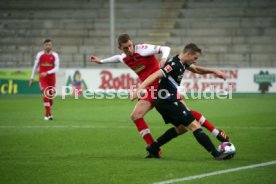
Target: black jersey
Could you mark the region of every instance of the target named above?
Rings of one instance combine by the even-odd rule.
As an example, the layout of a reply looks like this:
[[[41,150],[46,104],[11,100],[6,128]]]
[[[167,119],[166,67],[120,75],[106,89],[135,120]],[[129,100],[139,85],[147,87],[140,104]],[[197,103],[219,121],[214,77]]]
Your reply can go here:
[[[163,74],[163,76],[160,80],[158,90],[158,99],[163,99],[167,100],[172,99],[176,99],[177,97],[177,88],[180,84],[184,74],[185,70],[185,69],[189,67],[189,65],[183,64],[178,57],[178,55],[176,55],[176,56],[169,60],[164,66],[161,70]]]

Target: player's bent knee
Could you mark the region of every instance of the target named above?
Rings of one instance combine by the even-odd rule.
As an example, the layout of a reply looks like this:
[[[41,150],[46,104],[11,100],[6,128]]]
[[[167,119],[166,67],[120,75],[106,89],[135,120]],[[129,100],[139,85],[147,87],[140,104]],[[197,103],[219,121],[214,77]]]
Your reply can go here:
[[[138,112],[133,112],[131,115],[131,120],[135,121],[136,120],[142,118],[143,118],[143,114]]]
[[[142,106],[138,107],[136,106],[132,113],[131,112],[130,118],[134,121],[138,119],[143,118],[147,112],[151,109],[150,106]]]

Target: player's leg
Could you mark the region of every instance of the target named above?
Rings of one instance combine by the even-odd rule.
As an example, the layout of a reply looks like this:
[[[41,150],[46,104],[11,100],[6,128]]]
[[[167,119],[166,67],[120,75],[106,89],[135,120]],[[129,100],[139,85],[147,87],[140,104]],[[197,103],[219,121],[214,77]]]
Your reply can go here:
[[[195,119],[191,124],[188,125],[187,129],[191,130],[192,131],[195,138],[198,142],[200,144],[217,160],[221,160],[228,159],[232,158],[232,154],[221,153],[217,151],[217,150],[212,142],[208,136],[204,133],[199,124]],[[149,151],[150,155],[152,156],[147,158],[160,158],[160,156],[158,152],[161,146],[165,144],[171,140],[172,139],[178,136],[177,131],[175,130],[182,129],[186,130],[185,126],[181,124],[176,127],[177,128],[172,128],[167,131],[161,136],[151,145],[147,147],[147,151]]]
[[[219,141],[223,142],[227,142],[229,141],[229,137],[227,135],[224,131],[220,129],[216,129],[214,125],[209,121],[200,113],[194,110],[191,110],[191,112],[195,118],[201,125],[202,126],[209,130]]]
[[[187,127],[190,131],[192,131],[194,136],[198,142],[200,144],[217,160],[223,160],[232,158],[233,154],[225,153],[221,153],[217,150],[209,137],[205,134],[201,128],[199,123],[194,119]]]
[[[55,75],[51,75],[50,77],[49,75],[48,83],[49,93],[49,97],[50,109],[50,111],[53,105],[53,100],[55,96],[56,91],[55,87],[56,83],[56,79]],[[52,121],[53,117],[52,112],[51,111],[49,117]]]
[[[192,131],[194,136],[198,142],[200,144],[210,153],[215,157],[219,156],[220,154],[217,150],[214,145],[211,141],[209,137],[204,133],[201,127],[197,121],[195,120],[194,120],[186,127],[191,131]]]
[[[217,159],[225,159],[225,158],[230,155],[223,155],[217,151],[217,150],[211,141],[209,137],[205,134],[201,128],[200,124],[196,121],[194,116],[192,114],[184,105],[184,104],[179,101],[175,101],[177,102],[169,103],[155,103],[155,106],[159,113],[162,114],[163,118],[165,122],[169,122],[179,128],[185,126],[190,130],[192,131],[194,136],[199,143],[210,153]],[[162,145],[167,142],[159,139],[159,142],[157,141],[147,148],[147,149],[155,158],[159,158],[158,151],[159,150],[161,145]],[[169,137],[173,137],[173,138],[177,136],[177,132],[175,130],[171,129],[166,132],[163,136],[167,133],[167,137],[162,137],[166,140],[170,141]]]
[[[140,134],[144,140],[148,145],[152,144],[154,141],[154,140],[150,132],[150,130],[148,126],[143,117],[144,117],[146,113],[152,109],[152,105],[149,101],[145,100],[139,100],[135,106],[133,111],[131,115],[131,118],[134,123],[136,126]]]
[[[184,126],[177,126],[169,129],[165,132],[159,137],[157,139],[154,143],[147,147],[148,155],[146,158],[160,158],[160,154],[159,153],[160,147],[167,143],[178,136],[179,135],[186,133],[188,131],[186,127]],[[173,103],[164,101],[160,100],[156,100],[154,103],[154,105],[157,111],[161,114],[163,118],[166,123],[170,123],[171,121],[171,117],[175,117],[174,116],[177,118],[175,115],[175,111],[176,105]]]
[[[43,99],[45,110],[45,114],[44,118],[45,120],[49,120],[49,115],[51,114],[50,105],[49,97],[47,95],[47,88],[48,86],[46,78],[41,78],[39,79],[39,83],[41,90],[41,91],[43,95]]]
[[[177,127],[173,127],[169,129],[165,132],[159,137],[156,140],[153,144],[154,144],[154,146],[160,147],[169,142],[173,139],[187,132],[188,131],[186,127],[183,125],[181,125]]]
[[[198,111],[192,110],[191,111],[191,112],[195,118],[201,125],[202,126],[209,130],[219,141],[223,142],[227,142],[229,141],[229,137],[227,135],[224,131],[220,129],[216,129],[214,125],[209,121],[200,113]],[[184,100],[182,99],[184,98],[181,98],[181,102],[183,103],[186,108],[187,106]]]
[[[204,132],[201,127],[199,122],[198,122],[190,111],[185,107],[183,103],[182,102],[179,106],[180,113],[181,112],[183,112],[183,115],[179,117],[181,124],[185,125],[190,131],[192,131],[195,138],[198,142],[200,144],[217,160],[221,160],[228,159],[232,158],[233,155],[232,154],[224,153],[220,153],[216,148],[209,137]]]
[[[47,118],[51,115],[51,111],[49,98],[46,96],[44,96],[43,99],[45,110],[45,120],[49,120]]]

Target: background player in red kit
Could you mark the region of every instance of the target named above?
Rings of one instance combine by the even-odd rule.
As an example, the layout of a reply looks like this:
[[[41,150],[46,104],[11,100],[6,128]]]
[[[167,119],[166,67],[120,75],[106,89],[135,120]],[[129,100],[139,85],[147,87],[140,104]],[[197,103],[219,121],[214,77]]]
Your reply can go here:
[[[121,34],[118,39],[118,47],[123,53],[123,54],[110,57],[102,60],[96,56],[91,56],[91,61],[99,64],[108,63],[112,63],[121,62],[127,65],[138,75],[141,82],[143,82],[148,76],[157,71],[159,71],[160,66],[163,66],[166,61],[168,57],[170,52],[170,48],[165,46],[157,46],[153,45],[143,44],[134,45],[130,38],[128,34]],[[135,107],[131,115],[131,118],[134,122],[139,132],[147,144],[150,145],[154,142],[154,140],[146,123],[144,117],[148,111],[150,111],[153,107],[154,98],[152,100],[152,95],[148,95],[147,98],[140,98]],[[206,119],[199,112],[193,111],[191,112],[199,122],[206,128],[211,132],[222,142],[229,140],[227,136],[223,131],[217,129]],[[147,88],[148,94],[151,94],[150,90],[152,86],[156,91],[158,88],[158,81],[156,81]],[[162,53],[160,64],[155,55]],[[177,132],[180,134],[185,132],[185,130],[182,132]]]
[[[34,76],[36,72],[38,65],[39,67],[39,84],[42,92],[44,96],[43,98],[45,109],[45,115],[44,119],[47,120],[52,120],[53,118],[51,111],[51,108],[53,104],[53,100],[52,98],[54,95],[55,91],[56,77],[55,73],[56,74],[59,68],[60,58],[59,60],[59,55],[55,52],[52,51],[52,43],[50,39],[46,39],[44,42],[44,50],[37,53],[35,59],[33,68],[31,78],[29,82],[29,86],[32,86],[34,81]]]

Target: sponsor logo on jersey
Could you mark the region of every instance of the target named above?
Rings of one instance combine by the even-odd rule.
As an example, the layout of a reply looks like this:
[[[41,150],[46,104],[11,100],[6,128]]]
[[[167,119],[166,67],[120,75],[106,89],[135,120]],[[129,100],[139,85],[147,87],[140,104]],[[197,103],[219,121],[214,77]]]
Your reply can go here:
[[[138,67],[133,70],[137,73],[143,70],[144,68],[145,70],[145,66],[143,65],[142,65]]]
[[[42,65],[41,66],[45,67],[49,67],[53,66],[53,63],[45,62],[44,62],[40,64]]]
[[[172,67],[169,65],[168,65],[163,69],[167,72],[165,73],[170,73],[168,72],[172,71]]]

